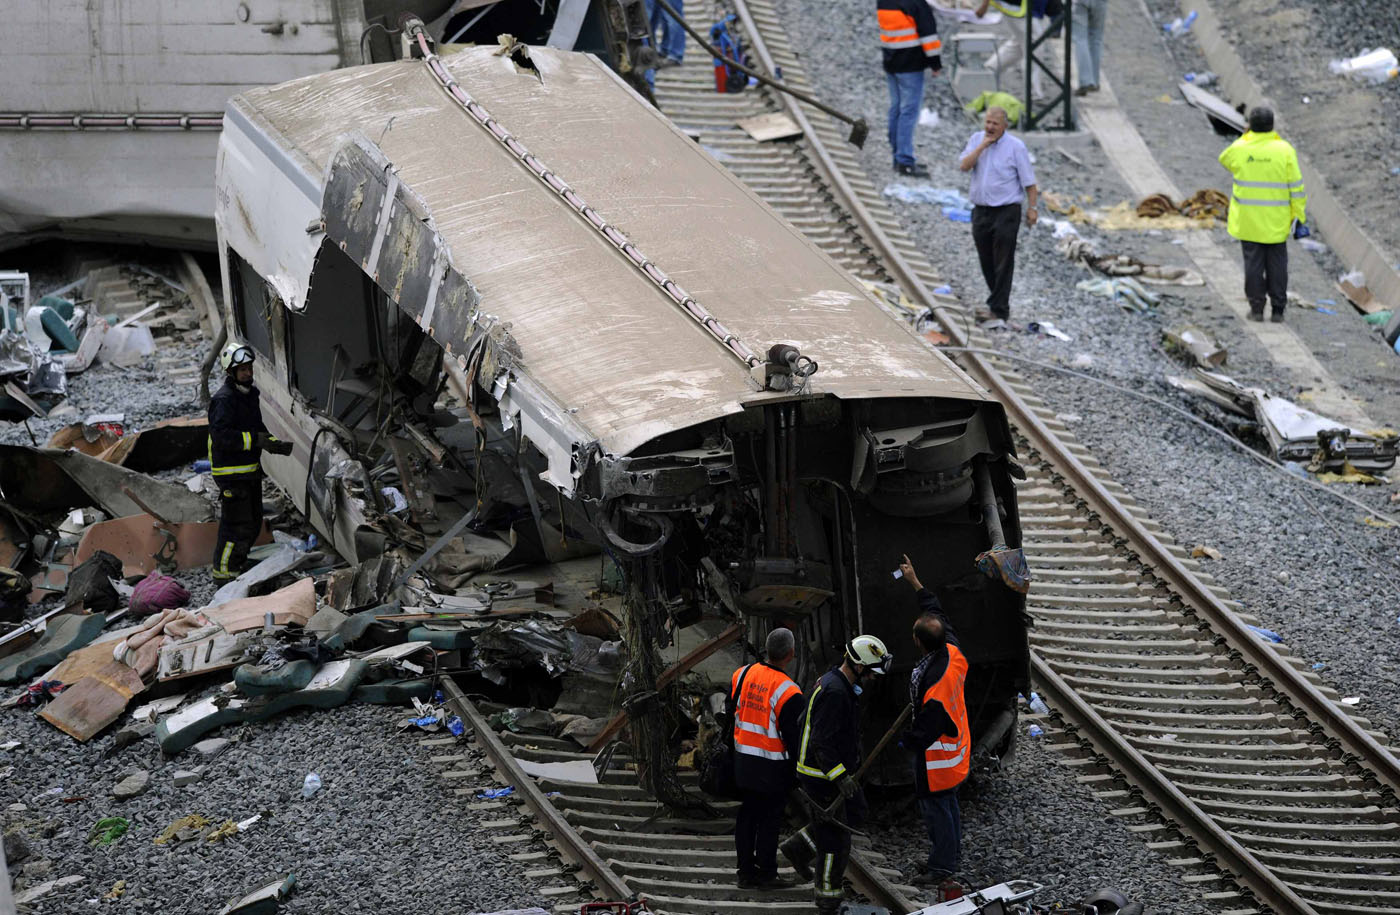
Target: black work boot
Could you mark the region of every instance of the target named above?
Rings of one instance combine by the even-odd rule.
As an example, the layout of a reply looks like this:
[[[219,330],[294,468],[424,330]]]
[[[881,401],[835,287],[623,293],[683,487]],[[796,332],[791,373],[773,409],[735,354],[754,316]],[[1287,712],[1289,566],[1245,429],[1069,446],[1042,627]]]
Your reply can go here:
[[[798,832],[783,842],[780,847],[780,851],[804,882],[812,880],[813,874],[810,864],[814,854],[803,832]]]
[[[1256,322],[1264,322],[1264,312],[1263,307],[1255,308],[1252,305],[1248,316],[1248,320]]]
[[[797,879],[789,875],[775,873],[767,875],[758,875],[756,882],[756,888],[760,890],[775,890],[791,888],[798,885]]]
[[[1281,310],[1276,310],[1271,313],[1270,319],[1272,323],[1284,323],[1284,312]]]

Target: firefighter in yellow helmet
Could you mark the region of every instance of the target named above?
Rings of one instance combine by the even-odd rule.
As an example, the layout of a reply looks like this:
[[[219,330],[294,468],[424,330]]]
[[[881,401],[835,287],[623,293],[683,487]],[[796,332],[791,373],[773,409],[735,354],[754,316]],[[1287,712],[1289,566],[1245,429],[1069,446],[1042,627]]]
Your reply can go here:
[[[800,874],[813,877],[816,908],[823,915],[834,915],[839,911],[844,893],[843,874],[850,855],[851,835],[846,827],[859,827],[868,809],[863,792],[853,776],[860,766],[861,742],[858,702],[864,683],[889,671],[894,658],[879,638],[860,634],[846,644],[841,664],[830,668],[818,681],[810,695],[804,716],[797,763],[799,787],[822,809],[840,797],[843,801],[831,819],[819,818],[783,845],[783,851]]]
[[[258,389],[253,385],[254,352],[249,346],[233,342],[220,353],[219,362],[225,373],[224,385],[212,396],[208,412],[209,430],[209,455],[214,479],[220,490],[220,518],[217,541],[213,559],[213,578],[217,581],[226,581],[236,577],[244,568],[250,548],[260,532],[262,520],[261,471],[260,458],[263,452],[284,455],[292,453],[292,443],[279,441],[268,433],[261,414]]]

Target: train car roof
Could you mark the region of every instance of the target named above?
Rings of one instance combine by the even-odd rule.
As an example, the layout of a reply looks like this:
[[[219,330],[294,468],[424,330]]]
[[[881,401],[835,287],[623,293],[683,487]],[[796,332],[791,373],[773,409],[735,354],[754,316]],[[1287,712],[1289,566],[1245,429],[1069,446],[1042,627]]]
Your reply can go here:
[[[517,373],[524,373],[609,453],[624,454],[660,434],[726,415],[764,396],[744,365],[461,106],[421,60],[339,70],[241,94],[229,106],[323,190],[332,161],[350,131],[371,139],[428,210],[455,266],[477,290],[481,313],[498,319],[518,344]],[[986,394],[943,356],[932,352],[870,298],[861,285],[592,56],[537,47],[527,49],[536,73],[489,48],[478,46],[441,58],[449,73],[505,128],[758,355],[777,342],[793,343],[820,365],[809,390],[845,398],[932,397],[986,399]],[[466,341],[442,341],[458,353]]]

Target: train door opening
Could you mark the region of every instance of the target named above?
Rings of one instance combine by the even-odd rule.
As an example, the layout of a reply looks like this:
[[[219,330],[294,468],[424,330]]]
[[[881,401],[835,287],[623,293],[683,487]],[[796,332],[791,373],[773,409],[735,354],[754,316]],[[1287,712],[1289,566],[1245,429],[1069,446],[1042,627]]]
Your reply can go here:
[[[372,432],[388,420],[396,399],[403,396],[430,410],[440,361],[440,351],[408,316],[336,245],[327,240],[317,254],[304,309],[290,316],[288,334],[289,383],[313,409],[322,412],[348,429]],[[426,404],[418,399],[429,394]]]

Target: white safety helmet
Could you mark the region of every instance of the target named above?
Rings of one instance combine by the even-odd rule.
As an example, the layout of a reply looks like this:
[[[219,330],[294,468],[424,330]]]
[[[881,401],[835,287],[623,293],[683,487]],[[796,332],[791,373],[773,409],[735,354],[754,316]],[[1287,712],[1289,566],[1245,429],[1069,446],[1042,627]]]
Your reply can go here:
[[[254,351],[247,344],[230,343],[220,352],[219,361],[221,366],[225,373],[230,373],[239,366],[246,365],[252,365],[255,359]]]
[[[888,673],[893,661],[893,656],[879,638],[869,635],[858,635],[846,644],[845,657],[851,663],[867,667],[874,673],[881,675]]]

